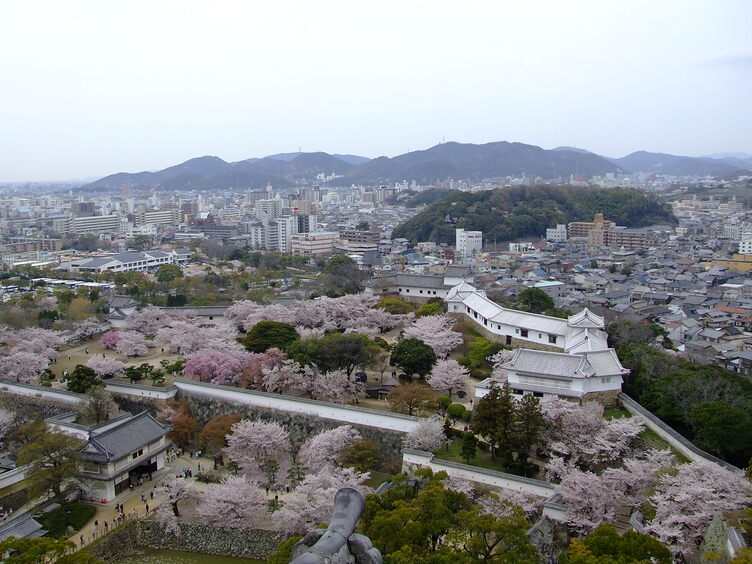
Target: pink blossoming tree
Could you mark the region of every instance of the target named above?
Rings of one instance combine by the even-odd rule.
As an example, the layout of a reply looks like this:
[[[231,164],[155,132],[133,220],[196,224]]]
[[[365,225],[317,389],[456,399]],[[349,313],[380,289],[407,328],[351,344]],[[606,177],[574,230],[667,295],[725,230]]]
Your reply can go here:
[[[741,473],[733,472],[710,462],[695,462],[680,465],[676,474],[664,474],[655,489],[655,493],[650,497],[650,502],[656,509],[655,516],[646,528],[674,552],[681,552],[686,556],[694,553],[703,537],[712,518],[716,515],[740,510],[752,504],[752,483]]]
[[[362,474],[351,468],[325,467],[319,472],[307,475],[288,498],[280,511],[276,513],[276,526],[281,530],[287,533],[303,534],[320,523],[325,522],[330,518],[333,508],[334,498],[337,491],[344,487],[352,487],[365,495],[371,491],[364,483],[369,477],[369,473]]]
[[[29,352],[21,351],[16,351],[6,356],[0,357],[0,378],[9,381],[13,381],[28,384],[38,384],[39,376],[49,365],[49,360],[44,356]]]
[[[298,454],[298,460],[311,472],[317,472],[326,466],[335,466],[342,451],[361,438],[360,433],[349,425],[345,425],[317,434],[304,443]]]
[[[98,356],[91,356],[87,362],[87,366],[95,371],[97,375],[104,379],[122,376],[122,375],[127,365],[115,359]]]
[[[594,467],[604,463],[617,460],[630,450],[644,427],[638,419],[633,417],[617,418],[607,421],[603,416],[603,406],[594,402],[586,402],[581,406],[572,402],[555,398],[549,398],[541,402],[547,426],[543,436],[547,451],[553,455],[566,458],[570,463]]]
[[[101,345],[108,349],[114,349],[122,337],[121,333],[117,331],[110,331],[103,334],[100,340]]]
[[[335,370],[325,373],[317,372],[311,383],[310,391],[312,398],[324,401],[328,401],[336,403],[349,403],[362,396],[365,391],[365,384],[350,379],[344,370]]]
[[[254,528],[260,523],[265,513],[265,497],[258,487],[251,484],[244,476],[226,476],[220,484],[210,485],[200,497],[196,511],[197,515],[213,526],[222,528],[239,529]]]
[[[269,461],[275,461],[279,466],[278,475],[284,476],[288,469],[291,461],[290,453],[291,447],[289,436],[286,430],[276,423],[265,423],[245,419],[231,426],[231,432],[227,437],[226,454],[244,473],[250,480],[262,480],[264,476],[264,466]]]
[[[148,347],[147,342],[143,334],[135,331],[125,331],[120,333],[120,338],[115,345],[115,350],[122,355],[132,357],[137,357],[146,354]]]
[[[438,418],[434,418],[421,421],[417,427],[412,431],[406,434],[403,440],[404,447],[427,452],[433,452],[442,446],[446,440],[442,425]]]
[[[404,339],[416,338],[422,341],[431,347],[434,351],[437,358],[441,359],[446,358],[451,351],[463,342],[462,335],[452,330],[455,321],[450,317],[446,315],[437,315],[418,318],[409,326],[404,330]]]
[[[234,382],[239,374],[243,365],[242,361],[237,358],[223,352],[211,350],[204,350],[204,351],[188,356],[183,367],[183,373],[185,377],[203,382],[210,382],[216,384],[223,384]]]
[[[449,359],[447,360],[437,360],[427,380],[428,383],[434,391],[439,392],[448,391],[450,398],[453,392],[464,390],[469,374],[468,370],[458,363],[456,360]]]

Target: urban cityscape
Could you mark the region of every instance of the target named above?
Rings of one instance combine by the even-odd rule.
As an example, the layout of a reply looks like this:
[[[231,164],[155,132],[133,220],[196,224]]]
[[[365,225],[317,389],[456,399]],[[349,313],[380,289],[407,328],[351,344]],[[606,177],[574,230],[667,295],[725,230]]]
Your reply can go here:
[[[229,0],[210,7],[198,2],[113,7],[84,4],[0,7],[10,23],[8,59],[0,65],[13,79],[0,98],[9,114],[0,174],[0,556],[6,564],[473,564],[747,564],[752,561],[752,155],[748,7],[744,2],[611,6],[580,0],[569,9],[544,1],[537,45],[523,25],[540,17],[539,7],[516,5],[362,7],[289,3],[261,8]],[[635,45],[614,44],[612,32],[641,29]],[[38,42],[20,50],[21,30],[34,28]],[[31,88],[57,80],[59,92]],[[584,93],[596,85],[619,92]],[[273,153],[293,143],[298,151]]]

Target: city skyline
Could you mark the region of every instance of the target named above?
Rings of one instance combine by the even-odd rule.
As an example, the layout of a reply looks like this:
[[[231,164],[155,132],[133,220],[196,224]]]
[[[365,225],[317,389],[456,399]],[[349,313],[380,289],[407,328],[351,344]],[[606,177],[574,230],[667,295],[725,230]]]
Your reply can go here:
[[[136,3],[124,8],[85,2],[3,6],[0,70],[4,76],[0,182],[96,178],[120,171],[156,170],[206,154],[229,161],[299,150],[357,154],[373,158],[426,149],[444,140],[478,144],[506,139],[550,148],[566,144],[614,158],[639,150],[694,156],[723,152],[752,152],[750,97],[752,93],[752,42],[744,28],[752,9],[747,3],[728,1],[719,5],[706,2],[608,5],[590,2],[513,5],[383,4],[374,12],[346,4],[300,5],[289,3],[255,9],[240,3],[224,2],[209,8],[198,3]]]

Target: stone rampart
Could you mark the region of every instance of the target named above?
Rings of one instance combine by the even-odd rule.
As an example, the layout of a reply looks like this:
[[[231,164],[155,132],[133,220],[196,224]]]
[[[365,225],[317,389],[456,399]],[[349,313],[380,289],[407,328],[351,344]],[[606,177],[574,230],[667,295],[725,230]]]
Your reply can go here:
[[[285,537],[282,533],[258,529],[237,530],[233,529],[221,529],[205,525],[181,525],[181,533],[177,535],[168,532],[162,524],[152,520],[142,520],[128,523],[116,529],[85,548],[86,551],[108,563],[112,563],[125,556],[138,553],[139,548],[165,549],[217,555],[259,559],[265,559],[274,552],[279,544]]]

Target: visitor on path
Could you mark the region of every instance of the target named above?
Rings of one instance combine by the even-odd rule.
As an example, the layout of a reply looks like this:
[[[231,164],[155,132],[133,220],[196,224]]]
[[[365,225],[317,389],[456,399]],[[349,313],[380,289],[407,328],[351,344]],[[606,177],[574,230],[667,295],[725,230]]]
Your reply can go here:
[[[83,547],[84,545],[84,539],[83,535],[80,535],[80,546]]]

